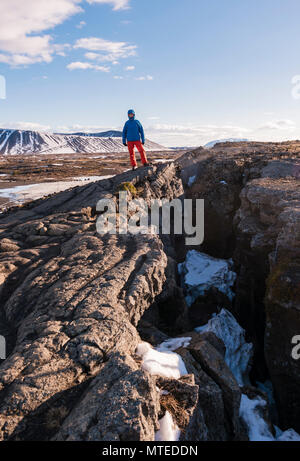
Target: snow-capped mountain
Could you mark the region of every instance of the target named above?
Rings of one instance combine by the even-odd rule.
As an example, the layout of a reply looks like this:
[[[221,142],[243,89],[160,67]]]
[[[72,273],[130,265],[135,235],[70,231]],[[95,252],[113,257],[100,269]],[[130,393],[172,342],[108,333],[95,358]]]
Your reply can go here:
[[[210,148],[213,148],[216,144],[228,142],[247,142],[248,140],[249,139],[231,138],[226,138],[228,139],[215,140],[208,143],[203,146],[208,149]]]
[[[45,154],[61,154],[84,153],[105,153],[124,152],[128,150],[123,145],[121,135],[123,133],[116,131],[110,131],[102,133],[55,134],[35,131],[12,130],[6,129],[0,129],[0,155]],[[162,151],[168,149],[147,139],[145,146],[148,151]]]
[[[57,134],[67,136],[67,135],[72,136],[83,136],[88,137],[86,136],[95,137],[107,137],[112,138],[110,137],[118,138],[122,137],[122,132],[120,131],[114,130],[110,130],[110,131],[94,133],[79,132],[73,133],[54,133]]]

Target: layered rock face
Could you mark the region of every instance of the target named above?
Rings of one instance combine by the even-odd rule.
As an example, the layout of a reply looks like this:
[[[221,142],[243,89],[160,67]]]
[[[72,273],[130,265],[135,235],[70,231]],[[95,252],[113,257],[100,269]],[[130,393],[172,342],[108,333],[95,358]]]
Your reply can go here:
[[[241,195],[241,207],[236,218],[238,231],[252,254],[252,259],[257,261],[253,268],[261,266],[252,280],[252,284],[262,272],[262,268],[267,277],[265,281],[265,294],[264,302],[266,319],[266,324],[264,349],[267,366],[274,386],[282,427],[292,426],[300,430],[300,398],[298,390],[300,383],[300,362],[292,358],[292,339],[299,334],[300,328],[300,170],[290,162],[271,161],[268,165],[261,170],[261,178],[252,181],[246,186]],[[261,283],[260,291],[264,287]]]
[[[218,146],[210,151],[199,149],[186,155],[176,163],[141,169],[63,192],[5,213],[0,219],[0,332],[7,340],[7,359],[0,362],[0,440],[103,440],[107,441],[162,440],[165,421],[173,426],[173,433],[182,440],[196,441],[219,440],[248,440],[249,432],[241,415],[241,402],[260,402],[265,423],[271,437],[273,429],[266,405],[267,395],[245,383],[244,388],[228,355],[227,336],[220,340],[219,327],[190,331],[196,326],[202,327],[221,306],[230,309],[247,333],[247,342],[254,342],[254,366],[252,382],[272,376],[282,426],[298,428],[300,406],[296,392],[300,379],[298,364],[291,358],[290,335],[300,334],[299,315],[299,194],[298,144],[274,145],[244,143]],[[101,199],[111,199],[117,204],[117,192],[124,183],[134,186],[134,191],[149,204],[152,199],[205,198],[206,236],[201,251],[217,258],[233,258],[237,279],[233,303],[222,292],[213,292],[189,307],[184,297],[177,270],[177,262],[182,262],[188,250],[181,239],[158,235],[99,235],[96,230],[96,203]],[[137,351],[143,341],[150,342],[158,354],[164,354],[169,335],[189,338],[172,349],[184,366],[174,374],[160,373],[158,368],[147,367]],[[245,362],[238,345],[239,362]]]
[[[236,298],[231,308],[241,324],[247,331],[249,340],[255,344],[254,369],[251,376],[253,380],[264,380],[270,375],[273,384],[281,423],[283,427],[291,426],[299,430],[300,412],[299,388],[300,382],[300,362],[292,359],[292,338],[300,333],[300,164],[299,160],[300,142],[274,144],[270,143],[248,143],[218,144],[209,155],[203,150],[195,151],[188,160],[182,157],[186,185],[189,176],[197,167],[197,176],[185,195],[195,198],[204,198],[206,207],[206,231],[205,242],[201,249],[217,257],[233,257],[238,275],[236,287]]]
[[[8,357],[0,365],[0,440],[18,440],[151,441],[165,437],[163,432],[157,433],[164,419],[173,423],[181,440],[247,440],[247,431],[239,415],[239,408],[242,392],[232,372],[225,362],[225,346],[213,333],[188,333],[189,340],[177,349],[184,362],[184,375],[176,378],[151,372],[143,365],[141,357],[135,353],[142,341],[137,329],[155,346],[168,339],[167,335],[140,318],[150,307],[176,299],[178,305],[170,322],[176,324],[176,317],[184,319],[180,326],[183,331],[186,306],[180,288],[176,282],[176,264],[170,238],[153,235],[99,235],[96,231],[95,205],[101,198],[117,200],[116,192],[121,184],[130,182],[148,203],[152,199],[181,197],[184,193],[178,167],[172,164],[123,174],[114,178],[64,192],[5,214],[1,219],[1,310],[0,333],[8,339]],[[168,364],[170,356],[164,357]]]
[[[57,438],[93,440],[153,440],[158,416],[158,394],[150,377],[138,367],[131,357],[140,340],[135,327],[141,316],[161,291],[166,277],[167,258],[160,240],[156,235],[135,236],[108,235],[100,236],[96,231],[92,208],[100,198],[114,197],[115,188],[122,180],[142,183],[145,194],[158,198],[160,193],[170,198],[183,192],[174,165],[160,169],[143,170],[141,176],[129,174],[68,191],[1,218],[2,319],[0,333],[10,337],[9,355],[0,368],[0,439],[21,438],[48,438],[55,433],[62,422],[81,398],[86,412],[78,422],[78,428],[61,430]],[[111,416],[103,426],[104,413],[100,406],[100,400]],[[123,394],[124,408],[119,405]],[[114,411],[111,403],[117,397]],[[98,406],[98,414],[93,412]],[[122,415],[123,409],[127,416]]]

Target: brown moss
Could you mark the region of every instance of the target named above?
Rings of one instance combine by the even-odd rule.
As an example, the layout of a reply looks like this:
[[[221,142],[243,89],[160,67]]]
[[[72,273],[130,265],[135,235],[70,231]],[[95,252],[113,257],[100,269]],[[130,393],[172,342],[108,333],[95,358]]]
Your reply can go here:
[[[172,394],[168,394],[166,395],[162,395],[160,399],[160,401],[161,405],[164,410],[169,412],[174,418],[176,422],[176,423],[181,430],[184,430],[187,426],[189,422],[189,416],[187,412]]]

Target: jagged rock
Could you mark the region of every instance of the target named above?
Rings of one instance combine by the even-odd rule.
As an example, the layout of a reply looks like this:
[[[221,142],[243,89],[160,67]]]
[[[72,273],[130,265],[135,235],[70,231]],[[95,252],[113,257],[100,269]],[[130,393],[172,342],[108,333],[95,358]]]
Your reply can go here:
[[[212,332],[225,344],[225,361],[230,369],[239,385],[249,384],[249,372],[251,368],[253,351],[253,346],[251,343],[247,343],[245,339],[245,331],[240,326],[233,315],[225,309],[222,309],[220,313],[212,317],[204,327],[196,328],[196,331],[201,332]]]
[[[263,169],[264,178],[251,181],[243,190],[241,208],[237,218],[238,229],[241,234],[241,243],[239,253],[243,252],[247,245],[252,249],[252,261],[259,262],[259,270],[255,274],[255,268],[250,274],[249,269],[240,281],[238,289],[243,293],[245,284],[252,278],[252,290],[256,290],[256,296],[266,290],[264,299],[260,301],[259,307],[265,300],[265,310],[261,307],[266,316],[266,326],[264,346],[268,369],[273,383],[282,426],[286,428],[293,427],[299,431],[300,399],[297,390],[300,383],[300,364],[292,358],[291,353],[292,347],[291,342],[293,337],[299,334],[300,328],[300,262],[300,193],[296,178],[272,179],[266,177],[267,172],[274,172],[275,165],[271,164],[269,168]],[[258,304],[252,315],[252,322],[259,319],[263,314],[258,312]],[[275,175],[283,175],[286,169],[281,170],[277,167]],[[254,221],[250,229],[247,223],[250,215]],[[262,336],[259,341],[264,341]],[[247,295],[249,300],[249,289]]]
[[[196,383],[199,387],[198,395],[197,418],[202,421],[198,432],[192,431],[195,440],[213,440],[218,441],[233,440],[247,440],[245,427],[239,416],[239,409],[241,397],[241,390],[233,375],[225,362],[225,350],[223,342],[212,332],[200,333],[191,332],[185,334],[192,338],[188,346],[177,351],[184,360],[188,372],[194,374]]]
[[[178,351],[182,357],[189,373],[193,373],[195,377],[195,382],[198,386],[198,403],[194,417],[194,424],[192,424],[188,434],[189,434],[189,439],[195,441],[224,441],[230,439],[226,429],[227,425],[224,404],[221,389],[203,370],[198,362],[187,349],[183,349]]]
[[[172,198],[183,191],[175,165],[167,165],[124,174],[111,180],[102,181],[61,193],[10,214],[4,214],[1,218],[2,236],[7,239],[13,234],[28,237],[22,251],[37,251],[32,259],[21,258],[18,252],[1,256],[0,264],[7,268],[3,280],[1,313],[8,325],[12,325],[11,337],[15,337],[15,343],[10,348],[8,357],[0,367],[0,440],[26,437],[47,439],[55,434],[45,431],[39,435],[39,422],[47,404],[56,406],[61,394],[71,395],[78,386],[87,385],[85,406],[99,383],[101,391],[109,377],[102,370],[116,367],[115,374],[121,373],[122,366],[129,361],[140,339],[135,327],[143,314],[161,292],[166,278],[165,274],[168,260],[159,237],[154,235],[99,235],[95,230],[95,217],[88,213],[82,213],[83,208],[89,206],[93,208],[99,199],[110,194],[117,183],[127,179],[148,185],[147,190],[153,190],[153,198],[165,196]],[[155,394],[152,382],[148,375],[134,367],[128,371],[129,381],[114,383],[114,390],[123,394],[124,403],[122,409],[129,419],[120,421],[120,405],[111,416],[112,434],[103,425],[103,432],[96,434],[96,429],[85,435],[75,431],[65,437],[102,440],[129,438],[137,440],[153,440],[156,423]],[[114,394],[103,394],[102,408],[110,411]],[[78,401],[78,396],[68,409],[68,424],[72,425],[72,410]],[[86,223],[86,219],[90,219],[91,227],[83,232],[80,225]],[[47,235],[39,236],[40,230],[48,229]],[[57,409],[60,416],[66,417],[67,412]],[[142,402],[154,392],[147,405]],[[137,419],[129,429],[131,416]],[[36,432],[29,431],[30,427],[37,427]],[[142,420],[143,411],[149,415]],[[141,403],[134,402],[141,395]]]
[[[64,422],[53,440],[78,441],[149,441],[154,440],[155,432],[158,428],[158,416],[160,408],[159,401],[159,393],[156,389],[155,379],[139,368],[136,362],[128,355],[114,354],[108,362],[102,366],[100,371],[80,400]]]
[[[0,252],[0,288],[2,300],[0,312],[0,333],[8,337],[8,358],[0,364],[0,440],[154,440],[159,418],[165,410],[157,392],[157,379],[143,370],[135,356],[136,347],[141,341],[138,330],[155,345],[162,339],[190,329],[188,310],[176,273],[177,256],[182,261],[188,251],[180,238],[145,235],[99,235],[96,231],[96,203],[103,198],[113,198],[117,204],[116,192],[120,183],[131,182],[139,195],[150,204],[151,199],[182,197],[184,193],[179,169],[175,163],[141,169],[63,192],[3,214],[0,219],[2,245],[10,250]],[[299,333],[299,189],[298,144],[233,143],[229,146],[221,144],[210,150],[198,149],[178,160],[184,184],[188,184],[186,198],[205,198],[206,238],[203,246],[196,249],[218,258],[233,258],[238,275],[235,302],[229,306],[255,346],[253,378],[266,378],[267,371],[264,354],[272,381],[283,427],[299,427],[299,365],[291,357],[291,338]],[[247,440],[247,435],[239,414],[241,390],[224,359],[224,345],[211,332],[193,337],[190,345],[177,351],[184,360],[187,371],[195,375],[195,385],[187,376],[171,383],[179,408],[186,410],[186,423],[182,425],[182,440]],[[209,312],[205,312],[205,300],[198,300],[203,321],[213,312],[219,312],[219,300],[210,298]]]
[[[254,344],[254,366],[251,376],[253,380],[265,381],[270,374],[275,390],[275,396],[280,415],[280,423],[283,428],[293,427],[299,431],[300,399],[298,390],[300,382],[300,361],[293,360],[291,339],[300,332],[300,295],[299,291],[300,271],[300,225],[299,214],[300,194],[299,189],[300,169],[299,156],[300,146],[299,141],[280,143],[237,143],[217,144],[210,152],[208,156],[200,150],[184,156],[179,161],[183,168],[183,178],[189,164],[198,175],[186,193],[187,197],[205,199],[205,243],[198,250],[206,252],[213,256],[223,258],[233,257],[237,274],[236,296],[232,309],[236,316],[240,325],[247,330],[248,340]],[[200,307],[205,311],[204,302]],[[212,305],[209,312],[213,312]]]
[[[227,366],[223,358],[212,345],[205,341],[200,341],[196,347],[190,351],[193,357],[198,361],[205,372],[209,376],[218,384],[222,391],[224,404],[225,408],[229,415],[232,433],[234,437],[238,437],[239,432],[240,430],[239,411],[241,395],[240,389],[233,375]]]
[[[141,320],[138,325],[138,331],[143,341],[150,343],[151,345],[155,347],[165,341],[169,339],[169,338],[166,334],[162,332],[151,323],[148,322],[144,320]]]
[[[0,252],[15,252],[19,250],[20,248],[20,247],[15,241],[5,238],[0,240]]]

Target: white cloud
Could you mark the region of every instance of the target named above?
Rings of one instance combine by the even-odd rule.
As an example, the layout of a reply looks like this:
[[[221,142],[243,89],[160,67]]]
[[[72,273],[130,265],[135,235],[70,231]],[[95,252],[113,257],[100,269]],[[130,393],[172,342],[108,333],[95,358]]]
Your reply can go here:
[[[73,124],[75,125],[67,126],[60,126],[56,127],[54,131],[57,132],[72,133],[77,132],[81,132],[92,133],[108,131],[113,130],[118,130],[121,128],[119,127],[105,126],[91,125],[87,125]]]
[[[86,22],[84,21],[80,21],[80,22],[76,27],[76,28],[81,29],[86,25]]]
[[[51,131],[51,126],[49,125],[43,125],[38,123],[32,122],[26,122],[22,121],[16,122],[1,122],[0,120],[0,125],[1,127],[5,127],[7,129],[26,130],[39,131]]]
[[[293,131],[295,128],[296,127],[295,122],[292,121],[287,119],[283,119],[281,120],[276,120],[270,121],[266,123],[258,128],[260,130],[286,130]]]
[[[123,80],[124,77],[123,76],[119,76],[115,75],[117,76],[113,76],[114,79],[119,80]]]
[[[84,54],[85,58],[91,60],[101,62],[109,62],[114,65],[120,64],[119,63],[119,61],[117,61],[114,55],[110,55],[100,54],[93,52],[88,52]]]
[[[65,55],[64,50],[67,46],[66,44],[58,44],[54,42],[52,35],[43,33],[59,25],[72,16],[83,11],[82,6],[85,2],[81,0],[1,0],[0,19],[0,62],[5,63],[11,66],[25,66],[36,63],[44,62],[48,63],[51,62],[55,54]],[[110,4],[114,10],[121,10],[129,7],[129,0],[85,0],[91,4]],[[82,20],[77,27],[81,28],[86,24]]]
[[[211,140],[231,138],[249,138],[253,130],[233,125],[195,124],[196,125],[188,124],[169,124],[157,123],[147,127],[146,129],[148,138],[165,145],[174,146],[198,146],[203,145]]]
[[[141,81],[151,81],[155,78],[154,77],[150,75],[146,75],[148,76],[144,76],[138,77],[134,80]]]
[[[78,62],[73,62],[69,64],[65,67],[71,71],[76,70],[83,70],[92,69],[97,71],[106,72],[110,72],[110,68],[105,66],[101,66],[93,64],[87,62],[83,62],[77,61]]]
[[[28,0],[21,2],[18,0],[1,0],[0,29],[0,62],[6,63],[13,66],[28,65],[37,62],[51,62],[55,53],[64,51],[65,45],[54,44],[51,35],[47,34],[40,34],[44,31],[52,28],[64,22],[66,19],[82,10],[79,4],[82,0]]]
[[[127,71],[134,71],[135,70],[135,66],[128,66],[124,69]]]
[[[129,7],[130,0],[87,0],[87,2],[91,4],[95,3],[104,4],[110,4],[112,5],[114,10],[117,10],[128,9]]]
[[[74,48],[77,49],[84,49],[89,51],[85,55],[86,59],[94,60],[100,62],[110,62],[114,64],[118,64],[118,60],[127,58],[136,55],[137,45],[131,45],[125,42],[115,42],[96,37],[91,37],[89,38],[82,38],[76,41]]]

